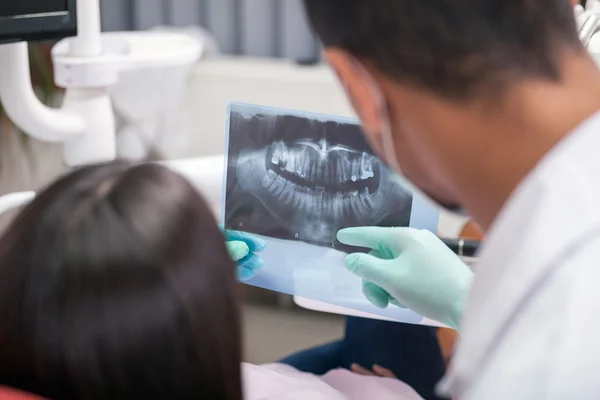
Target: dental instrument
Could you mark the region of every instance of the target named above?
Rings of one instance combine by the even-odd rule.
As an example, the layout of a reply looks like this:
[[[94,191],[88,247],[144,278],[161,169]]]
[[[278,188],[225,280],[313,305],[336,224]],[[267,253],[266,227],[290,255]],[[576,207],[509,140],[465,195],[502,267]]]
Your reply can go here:
[[[459,239],[442,239],[441,237],[441,241],[453,252],[460,257],[475,257],[482,243],[482,242],[477,240]]]

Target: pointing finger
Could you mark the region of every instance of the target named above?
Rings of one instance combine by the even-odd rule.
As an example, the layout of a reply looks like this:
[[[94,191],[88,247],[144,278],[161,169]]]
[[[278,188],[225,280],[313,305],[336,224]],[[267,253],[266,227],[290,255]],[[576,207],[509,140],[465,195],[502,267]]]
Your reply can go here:
[[[338,240],[345,245],[370,248],[371,249],[379,249],[384,245],[388,246],[392,244],[402,246],[412,242],[415,234],[418,230],[411,228],[397,228],[375,227],[356,227],[354,228],[348,228],[340,230],[337,234]]]

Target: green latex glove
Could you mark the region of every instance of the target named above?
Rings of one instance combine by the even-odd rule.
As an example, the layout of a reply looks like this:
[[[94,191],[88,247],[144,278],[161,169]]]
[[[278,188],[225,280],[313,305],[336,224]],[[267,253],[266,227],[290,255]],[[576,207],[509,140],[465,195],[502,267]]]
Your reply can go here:
[[[263,267],[263,262],[257,254],[265,249],[266,245],[265,241],[253,235],[241,231],[225,230],[220,224],[220,227],[225,237],[226,245],[230,256],[237,265],[237,269],[238,279],[243,282],[247,281],[253,278],[256,271]]]
[[[245,242],[241,241],[229,241],[225,243],[229,254],[233,261],[238,262],[247,256],[250,252],[249,246]]]
[[[385,308],[391,303],[401,307],[407,307],[422,315],[457,329],[467,295],[473,279],[473,274],[469,267],[442,242],[439,238],[429,231],[404,228],[360,227],[341,230],[337,236],[339,241],[347,245],[365,247],[373,250],[368,254],[359,253],[347,255],[346,265],[349,270],[363,279],[363,292],[369,301],[380,308]]]

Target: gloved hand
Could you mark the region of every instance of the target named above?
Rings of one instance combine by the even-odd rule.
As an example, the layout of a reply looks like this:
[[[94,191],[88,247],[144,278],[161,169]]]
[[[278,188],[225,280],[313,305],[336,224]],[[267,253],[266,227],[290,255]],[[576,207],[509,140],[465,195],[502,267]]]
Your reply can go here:
[[[408,308],[422,315],[457,329],[467,295],[473,279],[473,272],[442,241],[429,231],[409,228],[358,227],[341,230],[337,236],[339,241],[347,245],[365,247],[373,250],[368,254],[357,253],[346,256],[346,265],[349,271],[363,278],[363,292],[369,301],[378,307],[385,308],[389,303]]]
[[[237,265],[238,279],[243,282],[250,280],[256,271],[263,267],[263,262],[256,253],[263,251],[267,244],[261,239],[250,234],[244,232],[228,230],[224,230],[222,226],[220,226],[225,238],[227,248],[231,258],[235,261]]]

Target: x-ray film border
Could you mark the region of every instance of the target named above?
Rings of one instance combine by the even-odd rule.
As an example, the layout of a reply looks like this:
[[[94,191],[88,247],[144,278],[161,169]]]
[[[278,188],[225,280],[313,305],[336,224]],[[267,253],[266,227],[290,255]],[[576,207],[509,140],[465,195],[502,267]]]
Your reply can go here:
[[[231,114],[235,103],[228,103],[226,111],[226,130],[224,148],[224,164],[222,182],[222,191],[221,208],[220,223],[225,227],[226,209],[227,180],[228,173],[229,159],[229,144],[230,136]]]
[[[242,116],[250,118],[254,115],[261,114],[274,117],[279,115],[313,119],[320,122],[335,122],[359,125],[360,121],[356,118],[332,115],[328,114],[296,110],[270,106],[259,105],[240,102],[232,102],[227,105],[226,128],[224,158],[223,191],[221,213],[221,223],[225,224],[225,212],[229,148],[231,121],[231,116],[232,112],[240,113]],[[427,199],[414,193],[412,202],[409,226],[415,228],[428,230],[434,233],[437,233],[439,222],[439,211],[437,207]]]

